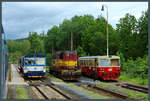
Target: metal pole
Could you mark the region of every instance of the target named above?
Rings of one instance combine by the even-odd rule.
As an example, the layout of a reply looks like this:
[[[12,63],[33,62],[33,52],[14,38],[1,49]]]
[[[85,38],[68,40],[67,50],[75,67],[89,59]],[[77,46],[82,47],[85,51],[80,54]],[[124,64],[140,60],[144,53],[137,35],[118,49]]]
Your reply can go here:
[[[106,30],[106,34],[107,46],[107,57],[109,54],[109,42],[108,29],[108,9],[107,5],[103,5],[102,6],[102,10],[101,8],[102,12],[104,10],[104,6],[107,8],[107,19]]]
[[[54,52],[54,40],[55,39],[51,38],[52,42],[52,55]]]
[[[71,29],[71,52],[73,49],[73,34]]]
[[[108,33],[108,7],[106,5],[107,11],[107,57],[109,54],[109,39],[108,36],[109,38]]]

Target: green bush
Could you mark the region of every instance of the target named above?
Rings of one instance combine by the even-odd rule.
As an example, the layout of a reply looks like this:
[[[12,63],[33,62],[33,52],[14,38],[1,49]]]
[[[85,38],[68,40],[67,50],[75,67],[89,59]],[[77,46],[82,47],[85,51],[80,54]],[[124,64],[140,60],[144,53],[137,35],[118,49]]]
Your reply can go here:
[[[122,68],[121,66],[122,70],[121,68],[122,71],[120,72],[122,72],[120,78],[118,79],[123,80],[128,80],[134,82],[138,84],[144,85],[148,85],[148,56],[144,56],[143,58],[138,57],[136,60],[131,59],[131,58],[126,61],[122,61],[121,64]],[[121,60],[123,60],[122,58]]]

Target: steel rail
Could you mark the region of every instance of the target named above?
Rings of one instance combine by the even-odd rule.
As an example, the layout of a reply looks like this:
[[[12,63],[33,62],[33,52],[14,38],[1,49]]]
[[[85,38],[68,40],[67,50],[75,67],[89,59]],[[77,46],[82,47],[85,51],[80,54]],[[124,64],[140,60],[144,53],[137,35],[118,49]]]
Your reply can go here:
[[[55,84],[52,83],[52,82],[48,82],[51,83],[46,85],[56,91],[67,99],[72,99],[74,98],[66,94],[61,90],[56,87]],[[40,80],[43,82],[45,80]]]
[[[147,95],[148,91],[148,88],[146,87],[144,87],[137,85],[125,83],[120,85],[122,86],[121,87],[133,90],[138,91],[144,93],[146,93]]]
[[[31,85],[36,88],[45,99],[49,99],[37,86],[35,86]],[[30,83],[33,83],[31,82],[33,81],[29,80]],[[30,84],[29,83],[29,85],[30,85]]]

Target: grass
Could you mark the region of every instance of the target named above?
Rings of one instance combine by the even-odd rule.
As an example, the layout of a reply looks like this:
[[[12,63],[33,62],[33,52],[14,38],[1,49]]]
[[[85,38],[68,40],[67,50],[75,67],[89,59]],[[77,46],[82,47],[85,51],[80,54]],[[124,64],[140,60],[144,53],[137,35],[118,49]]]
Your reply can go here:
[[[86,94],[94,99],[109,99],[109,98],[105,96],[101,96],[100,94],[95,93],[91,91],[89,91],[81,87],[79,87],[74,84],[66,84],[69,86],[73,88],[74,88],[80,92],[84,92],[82,93]]]
[[[103,82],[97,81],[98,83],[98,85],[102,86],[100,87],[105,87],[112,86],[112,84]]]
[[[129,97],[130,95],[132,98],[139,99],[148,99],[148,94],[141,93],[137,93],[134,91],[127,91]]]
[[[148,77],[147,79],[137,78],[132,78],[123,73],[122,73],[120,77],[119,76],[119,80],[123,80],[126,81],[137,84],[144,86],[148,86]]]
[[[52,98],[50,99],[52,100],[58,100],[54,97]]]
[[[16,95],[16,99],[29,99],[29,97],[27,91],[23,86],[19,85],[17,85],[16,88],[17,90]]]
[[[130,97],[134,99],[148,99],[148,94],[136,92],[136,91],[125,89],[126,88],[117,87],[109,83],[99,82],[98,81],[98,85],[104,88],[110,88],[111,86],[111,90],[114,91],[119,92],[123,92],[124,94],[124,92]]]
[[[53,81],[59,82],[63,82],[64,81],[60,79],[53,76],[54,75],[46,74],[45,76]]]

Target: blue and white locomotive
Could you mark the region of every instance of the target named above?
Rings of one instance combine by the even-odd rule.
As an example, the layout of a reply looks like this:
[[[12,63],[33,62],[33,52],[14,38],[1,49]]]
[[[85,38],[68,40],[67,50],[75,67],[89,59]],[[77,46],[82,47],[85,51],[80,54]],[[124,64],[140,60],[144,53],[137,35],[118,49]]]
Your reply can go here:
[[[19,59],[18,66],[19,64],[18,68],[21,72],[21,74],[22,72],[24,77],[38,78],[43,77],[46,73],[46,57],[42,55],[26,55],[22,57]]]

